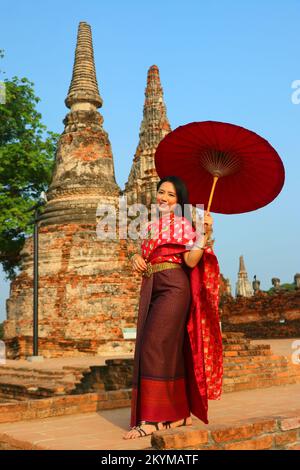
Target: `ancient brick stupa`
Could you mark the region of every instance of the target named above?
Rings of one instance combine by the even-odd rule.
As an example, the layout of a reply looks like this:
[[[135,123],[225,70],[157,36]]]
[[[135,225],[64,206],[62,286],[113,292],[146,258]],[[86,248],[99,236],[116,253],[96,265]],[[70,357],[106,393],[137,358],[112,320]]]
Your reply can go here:
[[[171,131],[170,125],[166,113],[166,108],[163,97],[163,91],[160,80],[158,67],[154,65],[149,68],[147,79],[147,85],[145,91],[145,98],[143,114],[143,119],[140,127],[139,142],[134,157],[128,181],[125,185],[125,193],[127,197],[127,201],[131,204],[136,202],[145,204],[150,208],[150,204],[156,202],[156,187],[159,180],[155,167],[154,157],[156,149],[161,140]]]
[[[81,22],[79,26],[72,80],[65,103],[70,110],[63,122],[65,127],[58,144],[54,173],[47,195],[48,201],[41,219],[39,233],[39,355],[50,356],[128,352],[133,350],[134,338],[129,341],[124,338],[124,328],[134,327],[136,323],[137,295],[140,278],[132,274],[126,254],[127,246],[125,239],[102,240],[97,237],[96,211],[98,202],[111,204],[117,208],[121,191],[115,180],[113,157],[108,135],[103,128],[103,118],[97,110],[102,104],[97,83],[94,63],[91,30],[88,24]],[[4,325],[8,357],[23,357],[32,354],[33,280],[33,244],[31,236],[26,241],[22,254],[23,260],[21,272],[11,284],[10,297],[7,301],[7,320]]]

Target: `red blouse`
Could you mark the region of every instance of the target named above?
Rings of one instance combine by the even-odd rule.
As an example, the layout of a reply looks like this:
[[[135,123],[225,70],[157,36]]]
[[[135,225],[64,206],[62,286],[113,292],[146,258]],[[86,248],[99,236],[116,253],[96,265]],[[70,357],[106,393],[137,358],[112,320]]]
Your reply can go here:
[[[141,246],[142,254],[143,258],[147,261],[156,248],[162,244],[171,243],[173,244],[177,242],[181,245],[186,245],[187,249],[192,246],[195,240],[195,231],[190,222],[185,217],[177,217],[172,213],[169,215],[163,216],[157,221],[148,224],[143,234],[143,240]],[[181,252],[176,254],[160,255],[152,258],[151,263],[154,264],[168,261],[171,262],[181,264],[183,263],[183,257]]]

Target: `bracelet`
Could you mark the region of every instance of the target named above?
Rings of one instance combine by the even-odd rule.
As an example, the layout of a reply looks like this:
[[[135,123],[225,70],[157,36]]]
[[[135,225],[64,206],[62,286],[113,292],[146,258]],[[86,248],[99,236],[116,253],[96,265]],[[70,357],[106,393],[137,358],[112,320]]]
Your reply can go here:
[[[198,236],[201,235],[205,235],[203,236],[207,235],[207,232],[195,232]]]
[[[204,237],[208,235],[206,232],[200,232],[202,233],[197,233],[196,239],[195,240],[195,244],[200,241],[200,238],[202,241],[203,237],[204,235]]]
[[[137,254],[139,253],[134,253],[129,255],[128,254],[128,258],[131,262],[132,261],[133,257]]]
[[[194,248],[204,250],[205,248],[205,246],[199,246],[196,244],[195,244],[191,247]]]

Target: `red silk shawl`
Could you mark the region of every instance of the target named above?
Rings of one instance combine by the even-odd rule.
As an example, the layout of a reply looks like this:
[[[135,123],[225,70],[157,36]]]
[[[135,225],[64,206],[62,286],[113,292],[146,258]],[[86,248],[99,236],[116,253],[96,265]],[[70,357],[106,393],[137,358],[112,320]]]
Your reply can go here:
[[[218,260],[210,246],[204,252],[199,262],[194,268],[190,268],[183,264],[189,276],[191,292],[191,300],[186,327],[186,332],[184,344],[184,356],[186,372],[186,384],[191,413],[208,425],[208,399],[213,400],[220,399],[222,391],[223,365],[223,355],[222,338],[219,320],[219,297],[220,275]],[[184,217],[179,217],[171,213],[170,217],[164,216],[157,222],[148,224],[143,236],[149,236],[148,240],[144,238],[141,246],[143,256],[149,263],[157,257],[181,253],[189,251],[189,247],[195,242],[196,233],[189,221]],[[169,230],[164,229],[168,224]]]

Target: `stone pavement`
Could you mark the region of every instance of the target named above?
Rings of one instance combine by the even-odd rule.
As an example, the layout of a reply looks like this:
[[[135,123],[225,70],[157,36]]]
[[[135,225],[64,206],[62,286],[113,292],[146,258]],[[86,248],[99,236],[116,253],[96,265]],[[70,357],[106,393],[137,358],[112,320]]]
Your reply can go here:
[[[9,367],[14,367],[30,369],[38,369],[57,370],[67,366],[75,367],[79,367],[100,366],[105,365],[105,361],[108,359],[127,359],[133,358],[133,354],[118,354],[114,355],[96,355],[94,356],[90,355],[73,357],[46,358],[40,362],[31,362],[27,360],[23,359],[19,360],[6,360],[5,366]]]
[[[69,416],[11,423],[0,424],[0,441],[3,441],[3,435],[8,436],[10,441],[16,440],[28,443],[27,447],[34,445],[45,449],[58,450],[102,450],[147,449],[151,448],[151,436],[130,440],[123,440],[122,435],[129,428],[130,408],[123,408]],[[300,409],[300,384],[295,384],[223,394],[221,400],[215,401],[209,401],[209,425],[204,424],[193,416],[193,424],[204,430],[216,425],[220,426],[236,424],[246,419],[263,417],[296,411]]]
[[[263,339],[257,340],[251,339],[251,343],[259,345],[260,344],[270,344],[272,350],[274,354],[283,355],[289,358],[290,358],[295,349],[292,348],[293,343],[298,340],[299,342],[300,340],[300,336],[298,338],[294,338],[272,339]]]
[[[17,367],[23,368],[23,367],[35,369],[44,369],[55,370],[60,369],[66,366],[76,366],[105,365],[105,360],[110,359],[118,359],[133,358],[133,354],[117,354],[113,355],[99,355],[93,356],[89,355],[85,356],[71,357],[47,358],[40,362],[30,362],[26,360],[6,360],[6,366]],[[299,338],[277,339],[265,339],[257,340],[251,339],[251,344],[270,344],[273,353],[290,357],[293,351],[292,344],[296,339],[300,340],[300,336]]]

